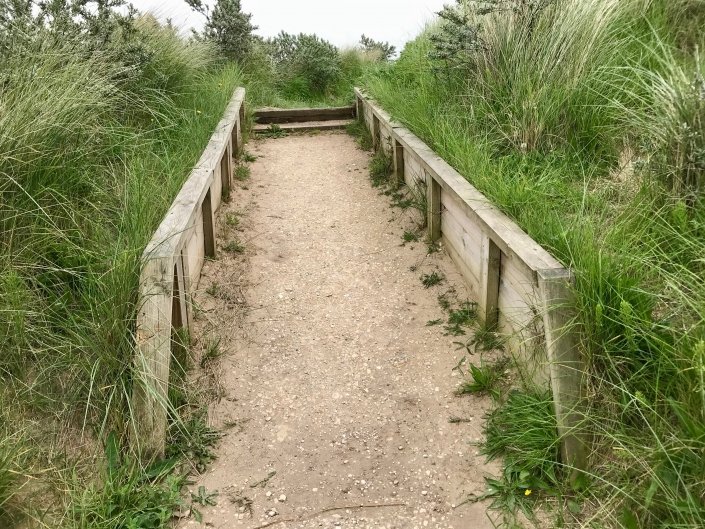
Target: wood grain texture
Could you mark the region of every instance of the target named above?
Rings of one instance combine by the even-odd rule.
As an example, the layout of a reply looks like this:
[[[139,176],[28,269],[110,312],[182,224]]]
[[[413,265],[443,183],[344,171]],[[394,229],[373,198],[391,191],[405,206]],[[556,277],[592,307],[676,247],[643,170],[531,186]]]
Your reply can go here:
[[[163,454],[165,438],[169,372],[173,330],[181,326],[191,328],[190,302],[192,289],[196,288],[205,256],[215,252],[213,215],[220,203],[221,190],[228,190],[232,170],[231,157],[233,142],[237,145],[242,141],[243,105],[246,90],[239,88],[234,91],[230,102],[202,154],[143,252],[136,323],[136,353],[134,361],[134,386],[132,398],[133,416],[133,443],[142,457],[149,459]]]
[[[356,110],[354,106],[345,106],[343,107],[315,108],[281,109],[273,108],[258,109],[254,113],[254,119],[257,124],[279,124],[312,121],[343,120],[352,120],[356,114]]]
[[[437,180],[431,176],[427,175],[426,179],[427,203],[427,232],[428,238],[431,242],[435,242],[441,238],[441,187]]]
[[[539,272],[539,288],[543,303],[544,325],[552,391],[559,436],[561,440],[561,453],[562,463],[572,468],[571,479],[576,480],[580,470],[586,469],[587,455],[587,442],[584,433],[579,429],[583,414],[584,365],[573,328],[576,318],[572,284],[573,278],[569,271],[548,270]]]
[[[277,125],[278,129],[287,132],[305,132],[317,130],[340,130],[345,128],[354,121],[350,119],[344,119],[342,120],[315,120],[303,122],[285,123]],[[264,134],[272,132],[272,124],[258,124],[253,126],[252,131],[256,134]]]

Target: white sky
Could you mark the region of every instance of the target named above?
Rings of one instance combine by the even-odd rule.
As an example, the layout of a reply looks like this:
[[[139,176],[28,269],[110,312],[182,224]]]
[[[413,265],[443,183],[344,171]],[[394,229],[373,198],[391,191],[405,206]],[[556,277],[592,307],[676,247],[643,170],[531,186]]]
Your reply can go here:
[[[391,42],[400,51],[404,43],[414,38],[428,21],[432,20],[444,3],[454,3],[452,0],[242,0],[243,11],[253,14],[252,22],[259,27],[256,33],[265,37],[273,36],[283,30],[289,33],[314,33],[341,47],[356,44],[363,33],[373,39]],[[171,18],[175,25],[186,29],[202,27],[204,20],[202,16],[192,12],[183,0],[130,0],[139,11],[150,11],[160,19]]]

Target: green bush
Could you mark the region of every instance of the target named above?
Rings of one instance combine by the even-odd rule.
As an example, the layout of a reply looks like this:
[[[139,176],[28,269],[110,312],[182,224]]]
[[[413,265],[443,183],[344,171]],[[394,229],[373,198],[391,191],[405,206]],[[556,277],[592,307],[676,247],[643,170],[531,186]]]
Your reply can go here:
[[[217,0],[212,13],[208,15],[204,33],[206,38],[214,42],[224,56],[232,60],[242,61],[248,57],[252,47],[253,37],[252,32],[257,28],[251,24],[251,14],[243,13],[240,0]],[[203,13],[203,8],[200,0],[187,0],[190,4],[198,6]]]
[[[304,99],[322,95],[329,92],[341,75],[341,65],[339,53],[335,46],[315,35],[300,34],[296,35],[281,32],[278,36],[267,41],[276,70],[279,88],[286,97]]]

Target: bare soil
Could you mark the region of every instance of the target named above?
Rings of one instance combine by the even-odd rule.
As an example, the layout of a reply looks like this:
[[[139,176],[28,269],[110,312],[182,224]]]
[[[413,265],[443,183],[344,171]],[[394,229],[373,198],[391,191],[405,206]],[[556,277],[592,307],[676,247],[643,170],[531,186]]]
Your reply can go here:
[[[389,198],[371,186],[368,174],[369,153],[359,150],[352,138],[340,132],[252,141],[246,148],[257,156],[250,179],[238,185],[230,202],[219,212],[219,259],[206,264],[196,299],[198,325],[212,330],[221,337],[220,398],[210,411],[210,422],[226,431],[213,466],[190,487],[218,491],[216,506],[200,507],[205,525],[217,528],[336,528],[493,528],[484,503],[462,503],[471,495],[479,495],[485,490],[484,477],[497,471],[478,454],[483,416],[491,404],[489,397],[454,395],[463,376],[454,368],[464,353],[454,342],[471,338],[447,336],[443,326],[426,323],[446,317],[436,297],[453,289],[458,299],[468,299],[463,281],[444,251],[428,254],[424,241],[404,243],[402,234],[416,227],[418,212],[391,207]],[[439,285],[424,289],[419,276],[436,270],[446,278]],[[192,518],[181,521],[180,528],[200,525]],[[452,416],[468,422],[449,423]],[[236,239],[245,251],[231,244]]]

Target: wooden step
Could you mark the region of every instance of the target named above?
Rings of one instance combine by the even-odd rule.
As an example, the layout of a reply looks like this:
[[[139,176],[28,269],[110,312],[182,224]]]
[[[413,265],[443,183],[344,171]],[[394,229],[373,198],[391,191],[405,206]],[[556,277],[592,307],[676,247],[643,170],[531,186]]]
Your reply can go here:
[[[298,132],[303,132],[319,130],[336,130],[343,129],[348,125],[355,121],[352,119],[346,119],[342,120],[334,120],[312,121],[276,124],[274,128],[269,124],[255,124],[252,131],[256,134],[266,134],[276,130],[280,130],[287,133]]]
[[[313,121],[334,121],[354,118],[356,110],[352,105],[345,107],[313,108],[284,109],[274,108],[265,108],[256,110],[254,114],[256,124],[269,124],[274,123],[278,124],[306,122]]]

